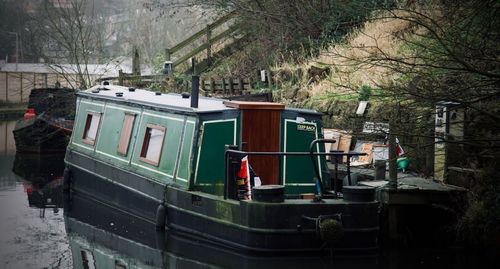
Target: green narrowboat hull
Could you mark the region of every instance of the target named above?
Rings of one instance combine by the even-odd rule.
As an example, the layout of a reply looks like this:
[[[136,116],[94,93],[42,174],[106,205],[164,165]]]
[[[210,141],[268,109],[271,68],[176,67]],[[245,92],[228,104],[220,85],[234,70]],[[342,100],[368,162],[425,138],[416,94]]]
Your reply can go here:
[[[155,184],[146,178],[109,166],[104,163],[70,152],[67,156],[67,163],[78,162],[82,165],[69,165],[71,173],[69,180],[74,194],[86,196],[142,219],[153,224],[164,222],[165,228],[187,236],[246,252],[287,252],[320,251],[326,248],[333,248],[338,251],[375,251],[378,247],[379,220],[378,216],[379,206],[378,201],[364,202],[349,202],[342,199],[325,199],[321,202],[315,203],[308,199],[286,199],[281,203],[269,203],[243,200],[239,201],[197,191],[187,191],[178,187]],[[333,215],[340,216],[343,235],[338,241],[328,244],[321,237],[314,218]],[[166,207],[166,214],[158,216],[159,207]]]
[[[167,219],[166,224],[168,228],[198,239],[202,238],[210,242],[215,242],[227,247],[248,252],[295,252],[320,251],[331,247],[339,251],[375,251],[378,247],[378,202],[347,202],[340,199],[325,199],[320,202],[316,203],[303,199],[288,199],[280,203],[269,203],[245,200],[239,201],[225,200],[220,197],[201,193],[189,192],[173,187],[168,187],[166,194]],[[338,216],[341,220],[343,235],[332,242],[325,241],[321,236],[315,219],[332,215]]]
[[[110,268],[122,265],[133,268],[238,268],[244,266],[244,268],[321,268],[342,264],[344,259],[352,263],[354,259],[358,266],[370,267],[377,263],[377,256],[335,256],[325,260],[323,255],[246,255],[240,251],[229,251],[225,248],[212,244],[189,239],[172,231],[155,231],[155,227],[147,223],[109,207],[101,205],[86,197],[75,196],[72,205],[72,210],[65,211],[65,226],[69,241],[74,268],[86,268],[87,263],[82,257],[82,252],[87,254],[87,261],[93,259],[96,268]]]

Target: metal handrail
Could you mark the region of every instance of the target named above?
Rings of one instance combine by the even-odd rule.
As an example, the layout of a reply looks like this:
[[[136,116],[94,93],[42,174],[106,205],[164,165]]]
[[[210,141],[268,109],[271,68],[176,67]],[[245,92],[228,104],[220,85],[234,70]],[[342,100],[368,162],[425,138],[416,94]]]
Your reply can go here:
[[[231,154],[245,156],[243,155],[254,156],[311,156],[312,160],[314,160],[314,156],[363,156],[367,153],[358,153],[354,152],[342,153],[315,152],[253,152],[247,152],[229,148],[231,147],[227,147],[225,151],[224,161],[225,161],[224,191],[224,199],[228,199],[227,198],[229,191],[229,186],[228,182],[229,178],[229,170],[228,172],[230,166],[229,161],[229,155]],[[328,142],[332,140],[326,139],[319,139],[315,140],[311,143],[311,146],[315,146],[313,145],[320,142]],[[323,188],[321,178],[318,178],[321,188]],[[319,175],[319,167],[317,173]],[[338,190],[334,190],[335,192]],[[348,165],[349,167],[349,160]]]

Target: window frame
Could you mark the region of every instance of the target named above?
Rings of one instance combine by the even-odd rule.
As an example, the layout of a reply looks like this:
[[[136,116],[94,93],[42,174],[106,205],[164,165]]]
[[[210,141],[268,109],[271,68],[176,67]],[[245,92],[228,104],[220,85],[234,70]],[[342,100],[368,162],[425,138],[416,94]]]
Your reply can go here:
[[[80,249],[80,256],[82,260],[82,267],[88,269],[95,269],[96,267],[94,254],[92,251],[85,249]]]
[[[145,130],[141,148],[139,156],[139,160],[146,163],[156,166],[159,166],[160,161],[162,156],[163,146],[167,130],[167,128],[163,126],[155,124],[150,124],[148,123]],[[148,131],[148,129],[154,129],[159,130],[163,132],[163,135],[161,141],[160,148],[157,160],[154,160],[146,158],[147,152],[149,148],[150,142],[151,137]]]
[[[82,135],[82,142],[89,145],[95,146],[95,143],[97,139],[99,133],[102,116],[102,113],[98,112],[91,111],[87,111],[85,121],[85,123]],[[94,139],[92,140],[87,138],[90,127],[92,123],[92,120],[94,116],[99,116],[99,121],[98,119],[96,134]]]
[[[125,112],[123,121],[122,125],[122,129],[121,129],[117,147],[117,154],[121,155],[122,156],[127,156],[129,151],[131,138],[132,138],[132,134],[137,114],[132,112]],[[126,119],[131,119],[127,117],[132,117],[130,125],[130,129],[126,138],[123,138],[124,133],[124,129],[126,126]]]

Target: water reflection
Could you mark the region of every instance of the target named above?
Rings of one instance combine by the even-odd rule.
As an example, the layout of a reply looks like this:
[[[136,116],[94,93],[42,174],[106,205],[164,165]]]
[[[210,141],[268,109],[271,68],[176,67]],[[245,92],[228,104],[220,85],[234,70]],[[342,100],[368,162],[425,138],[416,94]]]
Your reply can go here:
[[[12,170],[20,179],[27,196],[30,207],[40,208],[40,217],[45,217],[45,208],[51,208],[56,214],[62,207],[62,189],[64,165],[64,154],[43,155],[37,154],[28,154],[16,152]]]
[[[64,227],[63,215],[59,208],[62,204],[60,185],[61,165],[64,165],[63,156],[15,155],[15,148],[12,136],[10,136],[8,150],[0,153],[0,211],[1,215],[0,222],[0,268],[71,268],[71,254]],[[0,133],[1,141],[5,141],[5,136]],[[2,126],[9,126],[9,124],[3,124]]]
[[[236,268],[337,268],[372,268],[377,267],[377,258],[373,256],[359,256],[346,258],[340,257],[333,257],[328,254],[321,256],[316,255],[308,256],[297,255],[279,256],[251,256],[208,243],[189,239],[173,233],[156,231],[154,224],[133,217],[92,200],[84,196],[74,194],[70,202],[66,203],[65,214],[65,224],[70,243],[74,268]]]
[[[8,155],[12,154],[13,155],[16,151],[15,142],[14,137],[12,131],[16,125],[16,121],[0,121],[0,155]]]

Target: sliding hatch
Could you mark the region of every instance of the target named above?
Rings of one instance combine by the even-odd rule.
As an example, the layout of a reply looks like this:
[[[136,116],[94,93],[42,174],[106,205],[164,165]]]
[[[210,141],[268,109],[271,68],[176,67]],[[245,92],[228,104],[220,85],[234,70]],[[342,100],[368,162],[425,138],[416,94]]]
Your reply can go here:
[[[229,107],[238,108],[241,112],[241,130],[240,134],[241,150],[249,152],[276,152],[280,150],[280,125],[281,113],[284,109],[284,105],[279,103],[259,102],[231,101],[225,101],[224,104]],[[279,184],[279,156],[250,156],[249,161],[254,171],[260,178],[263,184]]]

